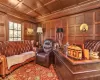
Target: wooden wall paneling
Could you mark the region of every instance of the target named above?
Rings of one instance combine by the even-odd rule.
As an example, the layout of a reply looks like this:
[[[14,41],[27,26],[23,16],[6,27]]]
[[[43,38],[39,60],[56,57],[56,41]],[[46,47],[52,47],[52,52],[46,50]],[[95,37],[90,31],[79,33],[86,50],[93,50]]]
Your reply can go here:
[[[94,24],[95,30],[94,28],[95,38],[96,40],[100,40],[100,30],[99,32],[100,28],[100,9],[94,12]]]
[[[67,31],[68,31],[67,28],[67,17],[64,17],[60,20],[62,20],[62,27],[64,31],[63,33],[64,35],[63,39],[63,43],[64,45],[67,41],[68,36]]]
[[[100,8],[99,10],[95,11],[95,22],[100,22]]]
[[[46,25],[46,38],[49,38],[50,36],[50,27],[49,29],[50,25],[50,22],[47,22]]]
[[[76,25],[78,26],[74,26],[76,27],[76,31],[75,35],[77,36],[78,35],[82,36],[83,34],[84,33],[80,31],[80,25]]]
[[[87,11],[89,12],[85,12],[84,15],[84,23],[87,23],[89,25],[93,25],[93,11]]]
[[[68,29],[69,32],[68,35],[75,35],[75,26],[69,26]]]
[[[95,17],[96,19],[95,14],[95,10],[93,13],[93,39],[95,39]]]
[[[81,36],[75,36],[75,42],[73,43],[83,43],[83,38],[85,37]]]
[[[88,40],[93,40],[93,36],[86,36],[84,37],[85,41]]]
[[[62,27],[67,27],[67,17],[62,17],[61,19],[61,23]]]
[[[99,29],[100,25],[100,21],[99,16],[100,18],[99,13],[100,15],[100,9],[94,9],[96,10],[92,10],[77,14],[63,17],[61,18],[56,19],[47,21],[47,22],[51,22],[51,26],[53,26],[50,30],[50,35],[53,39],[56,33],[56,28],[59,27],[63,27],[64,29],[64,34],[63,43],[64,45],[67,41],[71,43],[76,43],[78,42],[83,43],[85,37],[85,40],[90,39],[98,39],[96,40],[100,39],[99,37],[100,35]],[[80,30],[80,26],[83,22],[84,23],[88,24],[89,29],[88,30],[87,32],[81,32]],[[83,37],[84,35],[84,39]]]
[[[67,27],[63,27],[64,32],[63,33],[64,35],[63,39],[63,43],[64,45],[67,41],[67,35],[68,37],[67,32]]]
[[[75,16],[76,20],[74,21],[76,21],[76,25],[84,23],[84,14],[82,13],[83,14],[79,14]]]
[[[1,12],[0,17],[0,41],[6,41],[6,18],[7,18],[6,14],[2,14]]]
[[[56,40],[56,31],[57,27],[56,20],[54,21],[52,21],[52,25],[51,32],[51,38],[55,40]]]
[[[75,23],[75,16],[69,16],[68,19],[68,25],[74,25]]]
[[[74,32],[75,36],[75,42],[74,40],[75,43],[80,42],[78,43],[83,43],[83,34],[82,33],[80,30],[80,26],[83,22],[84,24],[84,13],[80,14],[75,15],[75,25],[74,23],[75,27],[75,34]],[[76,36],[78,35],[82,35],[82,36],[78,37],[80,36]]]
[[[73,36],[68,36],[68,42],[71,44],[75,43],[75,37]]]
[[[100,35],[100,24],[96,24],[95,27],[95,35]]]
[[[64,31],[63,33],[64,35],[63,40],[63,44],[65,44],[68,40],[68,35],[67,30],[68,32],[67,26],[68,28],[67,23],[67,17],[63,18],[62,19],[62,27]]]
[[[95,39],[96,40],[100,40],[100,36],[96,36]]]

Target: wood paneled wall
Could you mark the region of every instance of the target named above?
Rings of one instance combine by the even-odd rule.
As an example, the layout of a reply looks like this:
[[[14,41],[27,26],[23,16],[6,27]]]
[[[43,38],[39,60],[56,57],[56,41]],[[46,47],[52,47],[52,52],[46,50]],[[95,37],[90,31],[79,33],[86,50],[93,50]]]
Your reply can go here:
[[[9,29],[8,31],[9,27],[7,26],[9,26],[8,22],[9,24],[9,21],[18,22],[16,23],[21,23],[22,25],[22,40],[34,40],[32,39],[36,40],[36,24],[33,23],[29,21],[24,21],[21,19],[19,19],[15,17],[9,15],[1,12],[0,15],[0,41],[8,41],[9,37]],[[32,36],[26,34],[26,32],[27,28],[31,28],[34,29],[34,35],[30,35]]]
[[[3,13],[0,13],[0,41],[5,41],[6,39],[6,23],[7,15]]]
[[[44,35],[43,39],[50,38],[57,40],[56,39],[56,31],[57,27],[63,27],[64,31],[64,35],[63,42],[64,45],[67,41],[71,43],[83,43],[84,39],[87,40],[87,39],[91,39],[100,40],[100,9],[94,9],[96,10],[92,10],[84,12],[78,14],[72,15],[67,16],[56,19],[51,20],[42,22],[43,29],[45,29],[45,31],[43,35]],[[89,28],[90,29],[86,32],[85,33],[81,32],[80,30],[80,26],[83,22],[84,23],[88,24]],[[84,34],[84,37],[83,35]]]

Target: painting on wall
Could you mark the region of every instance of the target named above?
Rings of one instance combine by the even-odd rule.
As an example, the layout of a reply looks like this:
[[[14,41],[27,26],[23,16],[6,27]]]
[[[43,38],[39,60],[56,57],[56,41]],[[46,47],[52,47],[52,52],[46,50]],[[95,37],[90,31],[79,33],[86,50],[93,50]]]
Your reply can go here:
[[[32,28],[27,28],[27,35],[34,35],[34,29]]]

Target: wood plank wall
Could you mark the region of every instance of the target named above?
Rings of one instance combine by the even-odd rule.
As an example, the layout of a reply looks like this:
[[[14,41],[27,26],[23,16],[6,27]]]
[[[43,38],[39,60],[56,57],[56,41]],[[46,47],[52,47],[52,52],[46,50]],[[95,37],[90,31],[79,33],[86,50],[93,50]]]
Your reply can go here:
[[[3,13],[0,13],[0,41],[5,41],[6,39],[6,23],[7,15]]]
[[[47,38],[55,39],[56,41],[56,31],[57,27],[63,27],[64,31],[64,35],[63,42],[64,45],[67,41],[71,43],[83,43],[83,39],[87,40],[88,39],[100,40],[100,9],[94,9],[96,10],[92,10],[84,12],[77,14],[67,16],[56,19],[45,21],[42,22],[42,26],[44,30],[43,36],[43,40],[45,40]],[[83,38],[83,33],[81,32],[80,32],[79,28],[80,30],[80,26],[83,22],[84,23],[88,24],[89,28],[89,29],[85,34],[84,32],[84,37]]]
[[[32,39],[36,40],[36,24],[33,23],[29,21],[24,21],[15,17],[14,17],[10,15],[8,15],[5,13],[0,12],[0,41],[8,41],[9,37],[9,33],[8,26],[9,26],[8,22],[10,21],[17,22],[22,24],[22,40],[34,40]],[[34,30],[34,35],[30,35],[32,36],[26,34],[27,27],[28,28],[33,28]]]

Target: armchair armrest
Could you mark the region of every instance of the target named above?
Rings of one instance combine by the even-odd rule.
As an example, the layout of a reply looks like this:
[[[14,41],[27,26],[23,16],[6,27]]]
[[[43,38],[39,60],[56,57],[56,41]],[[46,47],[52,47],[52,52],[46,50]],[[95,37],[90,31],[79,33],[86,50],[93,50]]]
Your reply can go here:
[[[44,52],[43,48],[37,48],[36,51],[37,53],[41,53]]]
[[[0,55],[0,76],[1,74],[4,78],[5,76],[7,67],[7,63],[6,56],[2,55]]]

